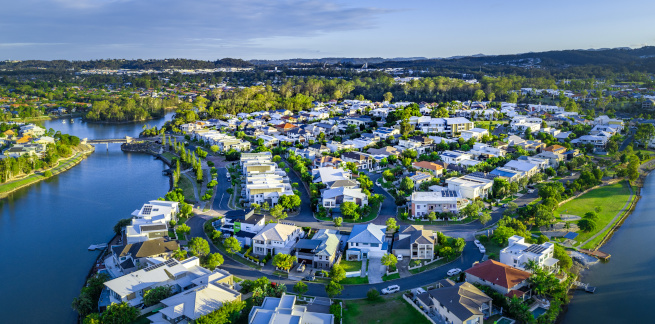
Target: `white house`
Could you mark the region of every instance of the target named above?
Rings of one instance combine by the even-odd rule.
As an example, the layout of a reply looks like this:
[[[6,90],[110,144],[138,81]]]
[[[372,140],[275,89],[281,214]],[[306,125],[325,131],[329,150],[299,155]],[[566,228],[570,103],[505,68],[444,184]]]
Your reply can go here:
[[[487,129],[479,128],[473,128],[469,130],[465,130],[461,132],[461,137],[465,140],[469,140],[472,138],[476,138],[474,139],[479,140],[485,135],[489,135],[489,133]]]
[[[452,190],[439,190],[441,191],[423,192],[413,192],[408,203],[410,206],[410,218],[420,218],[425,217],[432,212],[439,213],[448,212],[457,213],[470,202],[461,196],[460,192]]]
[[[253,245],[253,254],[260,255],[273,255],[281,253],[290,255],[294,244],[305,235],[301,228],[296,226],[279,223],[272,223],[267,225],[252,239]]]
[[[449,190],[456,191],[461,193],[462,197],[473,200],[477,198],[486,198],[490,192],[493,185],[493,180],[484,178],[481,178],[469,175],[467,175],[457,178],[448,178],[446,181]]]
[[[380,257],[386,254],[388,244],[385,242],[386,226],[370,224],[358,224],[353,226],[353,229],[347,241],[347,249],[346,254],[347,260],[360,260],[367,259],[372,256]]]
[[[280,298],[274,297],[265,297],[261,306],[255,306],[250,310],[248,324],[294,324],[298,323],[309,324],[335,324],[335,320],[334,315],[328,313],[318,312],[307,305],[296,305],[296,296],[283,293]]]
[[[179,202],[167,201],[151,200],[140,209],[135,210],[132,214],[132,220],[131,225],[125,227],[125,232],[127,244],[130,244],[146,241],[155,238],[163,237],[168,235],[168,225],[171,220],[175,220],[179,210]]]
[[[515,235],[508,239],[508,246],[500,251],[500,262],[507,265],[520,269],[525,270],[528,261],[534,261],[537,265],[546,270],[553,272],[558,270],[558,265],[559,260],[553,258],[554,250],[554,243],[547,242],[540,244],[531,244],[525,243],[525,238]]]
[[[330,189],[324,190],[322,193],[322,206],[328,209],[339,208],[343,202],[352,202],[356,204],[361,207],[362,206],[368,205],[368,198],[366,194],[364,194],[360,188],[337,187]]]

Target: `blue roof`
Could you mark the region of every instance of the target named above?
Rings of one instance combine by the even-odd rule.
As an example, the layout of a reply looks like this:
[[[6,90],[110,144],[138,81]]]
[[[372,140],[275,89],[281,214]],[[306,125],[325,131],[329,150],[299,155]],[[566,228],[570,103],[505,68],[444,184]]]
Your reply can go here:
[[[359,224],[353,226],[353,229],[347,242],[368,243],[384,243],[384,239],[386,228],[386,226],[383,226],[371,224]]]
[[[500,170],[495,169],[488,173],[490,174],[499,176],[506,177],[510,178],[516,175],[518,172],[516,173]]]

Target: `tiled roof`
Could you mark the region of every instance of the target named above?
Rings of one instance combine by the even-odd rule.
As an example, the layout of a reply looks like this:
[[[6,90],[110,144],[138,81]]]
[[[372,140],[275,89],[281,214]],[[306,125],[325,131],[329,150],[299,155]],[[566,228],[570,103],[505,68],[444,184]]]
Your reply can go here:
[[[518,284],[522,283],[530,277],[530,273],[523,271],[493,260],[488,260],[478,264],[471,268],[466,270],[465,272],[484,280],[508,289],[510,289]]]

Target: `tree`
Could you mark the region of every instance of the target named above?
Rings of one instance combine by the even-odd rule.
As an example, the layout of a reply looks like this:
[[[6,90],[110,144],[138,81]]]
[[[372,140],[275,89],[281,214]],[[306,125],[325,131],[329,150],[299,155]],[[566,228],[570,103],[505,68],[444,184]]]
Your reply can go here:
[[[394,218],[390,218],[386,220],[387,231],[395,232],[399,227],[397,224],[396,219]]]
[[[224,259],[222,255],[219,253],[212,253],[207,256],[205,262],[204,262],[207,269],[213,270],[224,263]]]
[[[131,218],[125,218],[127,219],[122,219],[117,222],[113,229],[114,229],[115,234],[119,235],[122,233],[122,229],[126,226],[130,225],[132,220]]]
[[[400,184],[400,190],[402,190],[406,192],[411,192],[414,188],[414,182],[408,177],[404,177]]]
[[[91,313],[85,317],[82,323],[83,324],[101,324],[101,315],[97,313]]]
[[[566,253],[566,249],[560,245],[559,244],[555,244],[554,249],[553,258],[559,260],[559,266],[561,270],[568,271],[571,267],[573,264],[572,258]]]
[[[273,265],[288,272],[289,270],[297,259],[295,256],[287,255],[288,254],[277,253],[273,258]]]
[[[226,249],[228,253],[233,254],[241,251],[241,245],[239,241],[234,237],[233,238],[232,236],[227,238],[223,241],[223,245]]]
[[[337,283],[341,281],[346,278],[346,271],[341,265],[337,264],[332,266],[332,268],[329,275],[333,282]]]
[[[186,259],[187,257],[187,252],[186,250],[178,249],[173,253],[172,257],[180,261]]]
[[[152,289],[146,291],[143,296],[143,302],[146,307],[152,306],[158,304],[160,301],[169,297],[172,295],[172,287],[165,285],[163,286],[159,286]]]
[[[494,230],[493,239],[498,245],[503,245],[507,243],[509,237],[515,235],[515,232],[512,228],[504,226],[500,225],[502,226],[499,226]]]
[[[340,210],[342,215],[351,219],[355,220],[359,219],[360,216],[358,212],[358,205],[353,202],[343,202],[340,207]]]
[[[455,256],[455,252],[452,247],[448,246],[444,246],[439,249],[439,255],[444,258],[449,259]]]
[[[270,214],[277,219],[283,219],[287,217],[287,213],[285,212],[283,207],[281,204],[277,204],[270,210]]]
[[[336,227],[340,227],[342,225],[343,219],[342,217],[337,217],[333,219],[334,223]]]
[[[381,263],[386,266],[389,267],[395,267],[398,261],[396,256],[392,254],[385,254],[381,259]]]
[[[182,215],[184,217],[189,217],[189,216],[192,212],[193,208],[190,204],[182,203],[180,207],[180,215]]]
[[[378,290],[374,288],[372,288],[368,290],[367,295],[367,299],[370,301],[375,301],[379,299],[380,294]]]
[[[183,234],[185,237],[190,231],[191,230],[189,226],[185,224],[182,224],[176,227],[178,228],[176,229],[177,233]]]
[[[655,135],[655,128],[652,124],[644,123],[640,123],[637,127],[637,131],[636,131],[634,136],[637,141],[641,144],[647,147],[650,141]]]
[[[138,316],[138,310],[125,302],[122,302],[119,304],[114,303],[109,306],[102,315],[102,323],[123,324],[127,324],[135,321]]]
[[[359,183],[361,188],[364,189],[370,190],[373,185],[373,183],[369,178],[369,177],[365,175],[361,175],[357,180]]]
[[[387,92],[383,94],[383,97],[384,101],[391,102],[392,98],[393,100],[393,94],[391,92]]]
[[[431,222],[435,221],[437,218],[437,216],[435,212],[430,212],[427,217],[430,221]]]
[[[201,257],[209,254],[210,252],[210,248],[208,243],[205,239],[198,237],[194,237],[189,241],[188,246],[188,250],[192,255],[199,256]]]
[[[484,225],[489,222],[492,218],[490,213],[488,210],[484,210],[482,213],[482,214],[479,219],[481,223],[482,224]]]
[[[452,241],[452,246],[455,251],[459,253],[461,253],[463,250],[466,244],[465,240],[462,238],[457,238]]]
[[[341,286],[338,282],[332,281],[330,281],[330,283],[326,285],[325,289],[328,296],[328,297],[332,298],[338,295],[340,295],[343,290],[343,286]]]
[[[193,322],[196,324],[221,324],[236,323],[241,315],[241,311],[246,307],[246,303],[242,301],[234,300],[235,301],[223,302],[219,309],[215,310],[210,313],[200,317]]]
[[[300,281],[294,285],[293,289],[301,298],[308,290],[308,286],[304,282]]]
[[[597,226],[596,222],[594,220],[583,218],[577,222],[578,227],[583,231],[586,232],[591,232],[595,230]]]
[[[598,220],[598,216],[595,212],[591,211],[592,212],[587,212],[583,217],[583,218],[593,220],[593,221],[597,221]]]
[[[510,216],[514,214],[518,208],[518,206],[517,204],[513,202],[509,202],[508,204],[507,202],[507,206],[503,214],[504,215]]]
[[[215,154],[219,151],[219,147],[216,145],[212,145],[210,148],[211,151]]]
[[[484,91],[479,89],[474,92],[473,99],[475,101],[480,101],[484,99],[485,95]]]

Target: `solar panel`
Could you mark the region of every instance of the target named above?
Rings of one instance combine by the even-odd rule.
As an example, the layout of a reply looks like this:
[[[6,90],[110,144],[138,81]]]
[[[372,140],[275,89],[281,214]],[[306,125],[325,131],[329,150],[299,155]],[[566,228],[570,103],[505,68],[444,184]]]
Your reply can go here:
[[[146,268],[143,270],[146,272],[148,272],[163,266],[165,265],[164,263],[160,263]]]
[[[571,240],[575,239],[578,235],[578,233],[572,232],[568,232],[568,233],[564,235],[564,238]]]
[[[524,250],[524,252],[529,252],[537,254],[539,254],[545,251],[547,248],[540,245],[534,244]]]
[[[145,205],[143,208],[142,213],[144,215],[150,215],[152,210],[153,206],[149,205]]]

